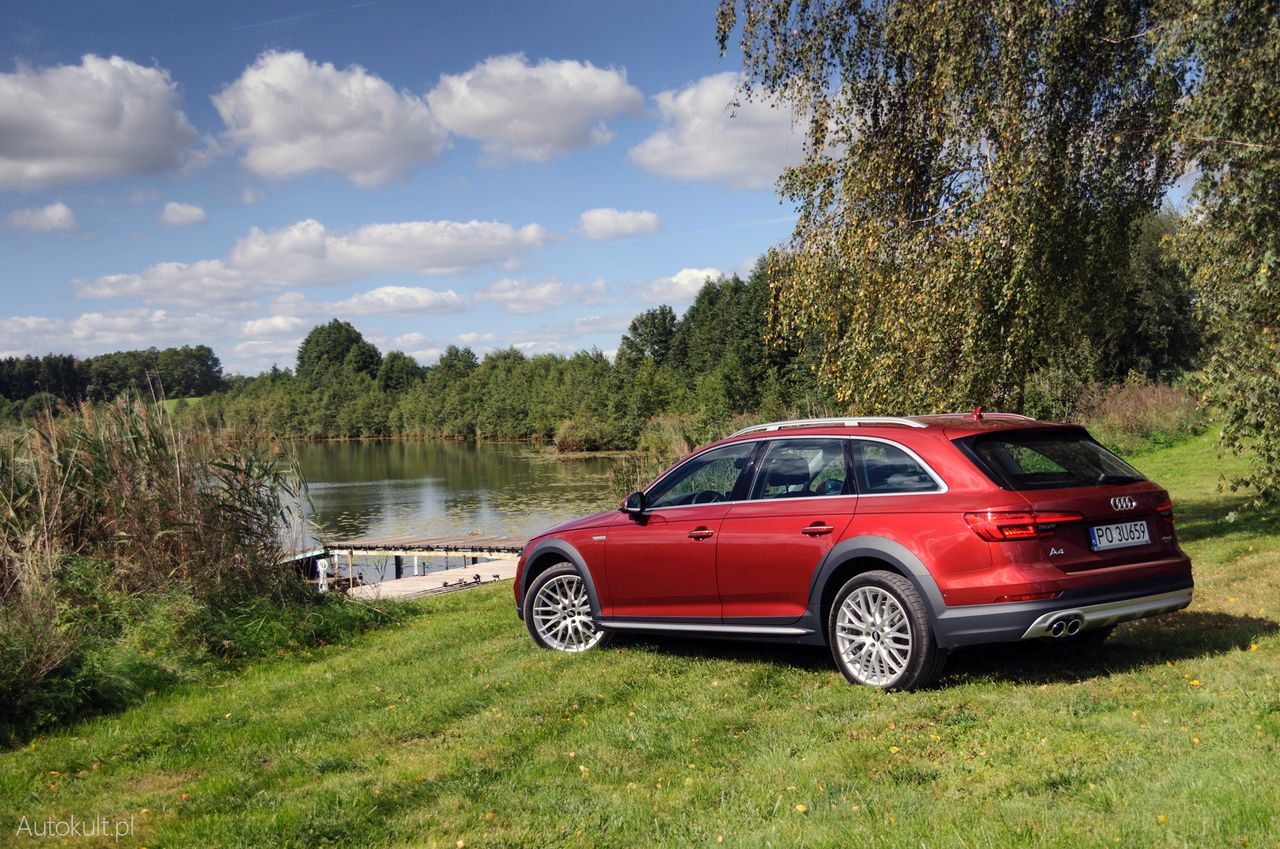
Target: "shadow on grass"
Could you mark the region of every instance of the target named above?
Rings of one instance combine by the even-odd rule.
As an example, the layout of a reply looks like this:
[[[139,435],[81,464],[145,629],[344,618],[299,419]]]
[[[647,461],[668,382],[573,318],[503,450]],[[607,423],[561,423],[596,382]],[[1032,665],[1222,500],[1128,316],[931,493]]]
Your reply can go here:
[[[1266,618],[1217,612],[1189,610],[1167,616],[1144,619],[1120,625],[1112,636],[1101,644],[1076,643],[1042,639],[1019,643],[996,644],[954,653],[940,682],[941,686],[976,678],[1035,684],[1071,681],[1134,670],[1149,666],[1211,657],[1245,650],[1260,637],[1280,631],[1280,624]]]
[[[1254,508],[1248,506],[1249,498],[1243,495],[1231,495],[1204,499],[1190,499],[1175,501],[1175,517],[1179,541],[1183,543],[1194,542],[1224,534],[1260,535],[1269,534],[1280,534],[1280,511],[1275,508]]]
[[[1114,635],[1100,645],[1047,639],[987,645],[953,652],[937,688],[977,679],[1033,684],[1075,681],[1172,662],[1180,662],[1245,650],[1260,637],[1280,631],[1280,624],[1267,618],[1190,610],[1168,616],[1145,619],[1120,625]],[[618,637],[613,645],[631,650],[696,659],[710,659],[746,663],[772,663],[806,670],[836,672],[829,650],[820,647],[670,636],[629,635]]]

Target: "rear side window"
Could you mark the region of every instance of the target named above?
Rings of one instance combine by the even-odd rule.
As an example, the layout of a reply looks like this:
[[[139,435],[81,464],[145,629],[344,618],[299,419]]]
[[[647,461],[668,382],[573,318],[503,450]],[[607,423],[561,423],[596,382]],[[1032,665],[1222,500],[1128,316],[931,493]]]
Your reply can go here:
[[[766,499],[832,496],[852,493],[848,479],[845,454],[845,440],[834,438],[776,440],[770,442],[756,477],[751,499]]]
[[[866,494],[899,494],[940,491],[941,487],[938,482],[915,458],[899,447],[885,443],[856,439],[853,443],[854,466],[858,492]]]
[[[994,482],[1008,490],[1029,490],[1130,483],[1146,480],[1142,474],[1096,442],[1083,429],[1056,429],[1051,431],[1021,430],[982,434],[957,441],[961,447]]]

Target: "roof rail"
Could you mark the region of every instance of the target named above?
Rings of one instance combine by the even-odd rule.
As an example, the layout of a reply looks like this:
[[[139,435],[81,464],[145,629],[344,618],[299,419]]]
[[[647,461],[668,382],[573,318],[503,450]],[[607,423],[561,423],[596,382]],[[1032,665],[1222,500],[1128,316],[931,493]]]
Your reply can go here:
[[[1038,421],[1033,417],[1015,413],[997,412],[988,412],[984,410],[980,414],[980,418],[1003,418],[1030,421]],[[971,418],[975,415],[973,411],[967,412],[944,413],[932,415],[949,416],[953,416]]]
[[[928,427],[923,423],[910,418],[886,416],[878,417],[828,418],[806,419],[772,422],[751,426],[733,433],[732,437],[758,432],[776,431],[781,429],[823,426],[844,426],[851,427],[873,425],[896,425],[917,428]]]

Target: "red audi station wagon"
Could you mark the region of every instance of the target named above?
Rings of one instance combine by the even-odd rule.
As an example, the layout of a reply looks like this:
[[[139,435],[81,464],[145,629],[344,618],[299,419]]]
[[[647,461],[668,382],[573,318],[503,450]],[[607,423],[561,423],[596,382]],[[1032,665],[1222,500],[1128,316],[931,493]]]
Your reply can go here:
[[[533,538],[523,551],[515,581],[517,609],[538,646],[574,653],[599,646],[614,632],[656,632],[778,640],[829,646],[840,670],[850,682],[910,691],[936,679],[951,648],[1024,639],[1101,640],[1120,622],[1180,610],[1192,600],[1191,563],[1178,545],[1168,493],[1098,443],[1082,427],[978,410],[970,414],[806,420],[760,424],[696,451],[611,511],[560,524]]]

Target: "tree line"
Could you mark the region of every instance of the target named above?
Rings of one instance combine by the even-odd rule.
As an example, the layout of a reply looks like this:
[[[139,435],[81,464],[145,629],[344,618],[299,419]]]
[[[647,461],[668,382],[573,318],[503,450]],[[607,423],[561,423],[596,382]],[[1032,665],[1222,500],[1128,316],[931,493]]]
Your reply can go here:
[[[60,354],[0,361],[0,389],[15,415],[33,416],[56,404],[164,394],[179,399],[174,408],[180,420],[202,429],[246,431],[286,439],[376,438],[553,440],[561,450],[668,448],[652,442],[674,427],[679,442],[698,443],[735,417],[784,418],[849,411],[820,375],[821,349],[809,339],[779,332],[776,316],[777,271],[763,258],[748,276],[707,280],[683,315],[666,304],[636,314],[612,359],[599,350],[531,355],[511,346],[479,355],[468,347],[450,346],[433,365],[423,365],[402,351],[381,352],[350,323],[336,319],[313,328],[301,343],[292,368],[274,368],[257,376],[223,375],[218,358],[207,346],[113,353],[82,360]],[[1193,307],[1196,295],[1168,244],[1183,223],[1175,213],[1166,210],[1137,222],[1130,264],[1116,273],[1117,316],[1066,364],[1047,364],[1029,376],[1024,410],[1053,419],[1069,418],[1089,385],[1119,382],[1133,373],[1149,380],[1171,380],[1197,364],[1204,336]],[[939,405],[896,408],[898,414],[942,410]]]
[[[847,412],[847,407],[820,376],[821,351],[802,336],[787,337],[771,319],[772,300],[780,281],[764,259],[745,280],[735,276],[707,281],[683,315],[665,304],[639,313],[631,322],[612,361],[598,349],[570,354],[528,354],[511,346],[479,355],[468,347],[450,346],[434,364],[425,367],[400,350],[383,354],[350,324],[336,319],[313,329],[300,345],[293,370],[276,368],[255,378],[237,378],[196,405],[180,405],[179,414],[206,427],[258,431],[278,437],[308,439],[388,437],[463,439],[524,439],[553,441],[563,450],[632,449],[660,437],[663,427],[675,427],[685,442],[699,442],[734,417],[781,418]],[[1167,211],[1137,221],[1131,262],[1116,273],[1117,314],[1070,363],[1046,365],[1029,376],[1024,410],[1057,420],[1070,417],[1086,388],[1136,375],[1149,380],[1171,380],[1196,365],[1204,342],[1190,282],[1170,251],[1168,237],[1184,225],[1175,213]],[[895,409],[900,413],[937,411],[945,407],[920,406]]]
[[[224,377],[221,362],[209,346],[197,345],[161,349],[153,348],[116,352],[85,358],[62,354],[0,358],[0,421],[31,417],[43,411],[87,401],[108,401],[125,394],[143,398],[160,397],[184,398],[202,396],[223,388]]]

